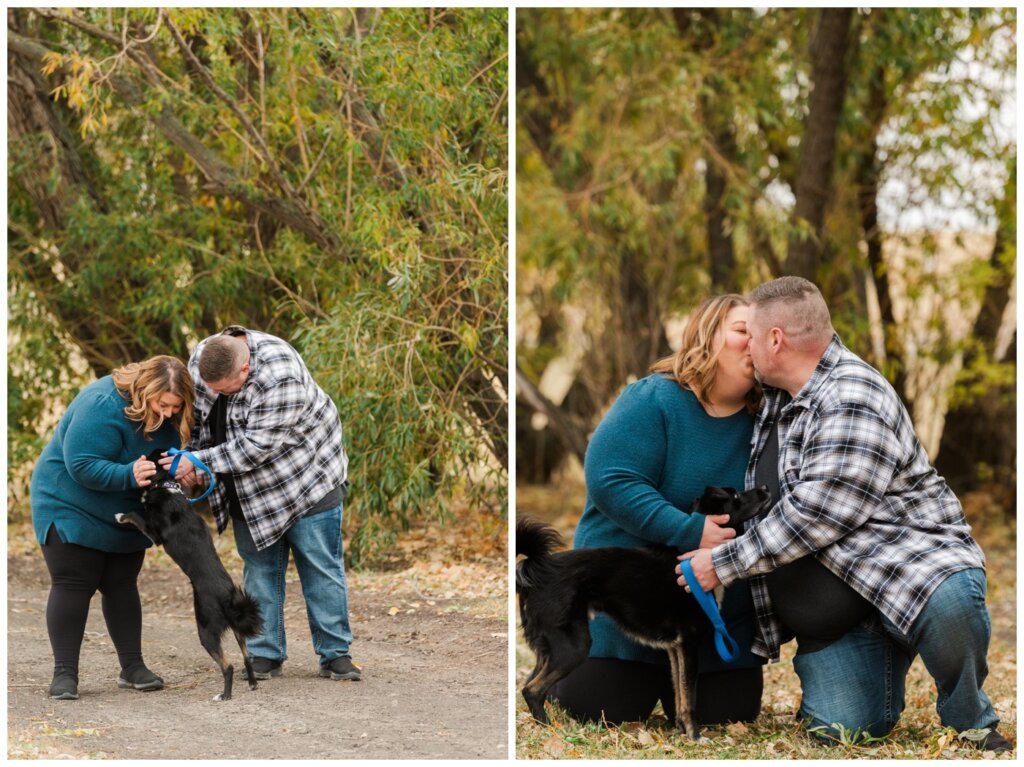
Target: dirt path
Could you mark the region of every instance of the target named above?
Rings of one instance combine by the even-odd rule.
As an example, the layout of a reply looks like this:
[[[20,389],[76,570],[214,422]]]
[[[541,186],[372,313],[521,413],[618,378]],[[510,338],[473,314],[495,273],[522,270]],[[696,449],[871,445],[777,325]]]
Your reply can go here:
[[[286,616],[289,656],[283,675],[250,692],[237,669],[234,700],[216,704],[209,699],[220,689],[220,673],[197,641],[189,582],[162,554],[149,555],[139,581],[143,605],[143,650],[147,665],[165,679],[166,690],[146,693],[116,689],[118,663],[95,597],[81,654],[79,701],[52,701],[46,695],[52,672],[52,658],[45,627],[45,605],[50,582],[40,555],[29,552],[8,557],[8,757],[13,758],[246,758],[399,759],[506,758],[508,754],[508,651],[504,562],[449,567],[439,563],[388,574],[348,574],[354,659],[365,671],[361,682],[334,682],[319,678],[299,583],[290,570]],[[238,648],[225,637],[225,652],[240,667]],[[228,565],[240,583],[240,564]]]

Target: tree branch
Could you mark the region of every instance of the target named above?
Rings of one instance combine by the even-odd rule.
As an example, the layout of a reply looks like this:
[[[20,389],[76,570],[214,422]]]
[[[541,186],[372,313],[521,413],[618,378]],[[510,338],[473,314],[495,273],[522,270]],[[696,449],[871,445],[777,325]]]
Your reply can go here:
[[[580,428],[573,424],[568,416],[564,414],[557,406],[544,396],[536,386],[517,365],[516,372],[517,393],[533,410],[546,416],[554,433],[567,450],[578,457],[581,463],[584,461],[587,445],[586,437]]]
[[[190,157],[207,180],[207,191],[228,195],[259,211],[304,234],[325,249],[335,251],[340,247],[337,239],[315,213],[299,202],[263,192],[245,180],[232,167],[188,130],[169,107],[164,107],[157,112],[141,108],[146,104],[145,94],[128,75],[113,73],[107,79],[109,86],[130,106],[141,110],[167,140]],[[42,14],[48,18],[67,22],[87,33],[120,45],[120,39],[74,17],[51,14]],[[9,31],[9,45],[15,50],[40,60],[48,49]],[[128,54],[144,71],[154,67],[146,58],[135,53]]]

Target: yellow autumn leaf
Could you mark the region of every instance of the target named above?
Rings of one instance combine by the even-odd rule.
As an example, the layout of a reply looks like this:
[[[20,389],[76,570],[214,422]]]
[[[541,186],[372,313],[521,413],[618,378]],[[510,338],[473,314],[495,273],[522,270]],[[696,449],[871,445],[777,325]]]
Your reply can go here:
[[[42,56],[43,65],[41,71],[46,77],[52,74],[62,65],[63,59],[62,54],[52,51],[48,51]]]

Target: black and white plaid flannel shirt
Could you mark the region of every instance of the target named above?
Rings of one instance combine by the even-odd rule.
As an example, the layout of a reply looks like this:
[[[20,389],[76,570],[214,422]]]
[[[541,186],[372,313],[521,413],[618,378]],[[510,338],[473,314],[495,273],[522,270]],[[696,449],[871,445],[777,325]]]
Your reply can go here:
[[[214,446],[209,415],[216,397],[199,377],[198,360],[206,341],[199,343],[189,359],[189,369],[196,383],[195,424],[190,448],[214,473],[231,473],[243,513],[256,547],[261,550],[275,543],[291,526],[329,492],[346,481],[348,460],[342,442],[342,429],[337,408],[329,396],[313,380],[299,354],[288,343],[272,335],[230,325],[221,334],[245,334],[250,351],[250,371],[240,391],[227,397],[226,442]],[[221,533],[226,528],[229,517],[228,500],[222,484],[218,484],[209,498]]]
[[[984,555],[972,536],[958,499],[931,465],[915,433],[907,410],[883,375],[845,348],[836,334],[812,376],[794,400],[783,390],[765,387],[765,400],[755,423],[746,480],[747,488],[754,485],[754,469],[774,420],[779,419],[779,458],[780,500],[741,536],[713,549],[712,557],[717,576],[725,585],[749,577],[760,629],[751,651],[777,661],[781,644],[788,636],[772,610],[763,574],[809,553],[878,608],[905,633],[936,588],[949,575],[968,568],[985,568]]]

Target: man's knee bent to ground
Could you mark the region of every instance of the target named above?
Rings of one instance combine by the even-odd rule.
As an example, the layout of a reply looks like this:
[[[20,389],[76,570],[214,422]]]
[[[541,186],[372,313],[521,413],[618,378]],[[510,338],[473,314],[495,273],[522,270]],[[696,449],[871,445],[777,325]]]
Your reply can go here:
[[[919,654],[938,690],[937,710],[942,724],[959,732],[974,729],[995,729],[999,721],[982,686],[987,674],[987,653],[991,630],[986,604],[984,571],[973,567],[948,576],[932,595],[906,635],[884,616],[869,627],[859,627],[819,652],[797,655],[793,663],[801,682],[803,697],[799,715],[811,732],[836,738],[860,732],[876,737],[887,735],[896,724],[904,707],[905,679],[913,658]]]
[[[887,735],[896,724],[904,708],[904,683],[912,658],[886,635],[878,621],[868,627],[858,627],[823,649],[808,653],[798,653],[794,659],[794,668],[800,680],[802,699],[798,715],[810,732],[818,736],[839,739],[861,733],[877,737]]]

